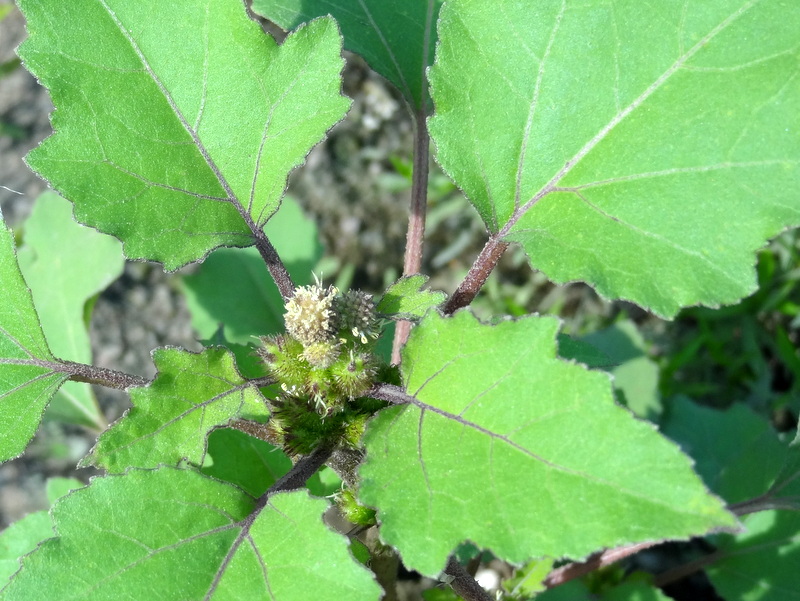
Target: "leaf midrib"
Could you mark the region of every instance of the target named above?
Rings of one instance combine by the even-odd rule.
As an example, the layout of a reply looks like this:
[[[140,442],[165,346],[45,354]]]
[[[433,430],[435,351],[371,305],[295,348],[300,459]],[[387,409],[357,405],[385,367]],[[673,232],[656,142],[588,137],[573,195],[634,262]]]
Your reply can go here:
[[[573,156],[564,165],[531,199],[521,206],[517,206],[520,190],[521,173],[525,162],[521,157],[516,176],[515,209],[508,221],[495,235],[499,238],[506,237],[521,217],[543,198],[550,193],[556,190],[558,183],[619,124],[647,100],[651,96],[673,75],[707,44],[761,0],[749,0],[746,4],[730,15],[703,37],[691,48],[678,58],[647,89],[616,115],[590,140]],[[544,70],[544,56],[543,60],[540,70]],[[527,138],[523,142],[527,146]]]
[[[234,205],[241,214],[244,208],[224,176],[213,160],[194,129],[189,123],[166,87],[155,72],[136,41],[125,28],[123,24],[105,0],[99,0],[101,5],[136,54],[146,72],[156,85],[179,121],[191,138],[195,146],[201,154],[222,188],[229,197],[222,199],[217,199]]]

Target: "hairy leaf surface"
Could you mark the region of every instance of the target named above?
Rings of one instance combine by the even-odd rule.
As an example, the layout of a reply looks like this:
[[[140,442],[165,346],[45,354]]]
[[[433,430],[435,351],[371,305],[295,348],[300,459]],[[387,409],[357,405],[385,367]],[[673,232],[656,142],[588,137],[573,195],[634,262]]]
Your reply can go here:
[[[589,2],[546,0],[534,4],[456,0],[441,10],[437,58],[429,76],[436,111],[429,124],[438,160],[473,203],[492,233],[523,245],[533,266],[558,283],[583,279],[607,297],[629,299],[663,316],[673,316],[682,305],[734,303],[755,289],[754,251],[784,228],[800,224],[800,48],[796,42],[800,23],[800,3],[775,0],[711,0],[693,3]]]
[[[38,197],[24,228],[24,245],[17,251],[20,268],[29,287],[50,349],[60,358],[83,363],[91,363],[92,355],[88,332],[86,304],[92,297],[101,292],[123,273],[124,262],[119,241],[73,222],[71,204],[50,191]],[[48,416],[103,430],[107,426],[88,383],[65,382],[56,394],[48,411]]]
[[[44,410],[51,398],[68,376],[55,370],[58,365],[48,346],[33,304],[33,300],[19,269],[15,252],[13,235],[2,222],[0,226],[0,318],[0,407],[0,461],[5,461],[22,453],[37,429]]]
[[[714,528],[735,526],[736,521],[693,473],[689,459],[673,444],[660,436],[651,424],[638,420],[614,401],[608,375],[556,358],[557,319],[533,317],[487,326],[465,311],[446,319],[432,312],[412,331],[402,362],[404,386],[414,400],[408,405],[382,411],[369,425],[365,438],[368,457],[360,472],[363,479],[360,500],[378,509],[382,538],[399,549],[406,566],[434,576],[457,544],[467,539],[514,563],[541,556],[580,558],[599,548],[662,538],[685,538]]]
[[[336,19],[342,30],[345,48],[362,56],[373,69],[397,87],[413,107],[418,109],[428,102],[426,69],[433,61],[436,32],[435,26],[442,0],[403,0],[399,2],[380,0],[253,0],[253,11],[276,23],[285,29],[293,29],[302,23],[318,17],[330,14]]]
[[[280,46],[247,17],[241,2],[209,0],[88,0],[76,3],[25,1],[19,3],[27,19],[30,37],[19,50],[27,67],[49,88],[57,109],[51,118],[56,132],[28,156],[29,164],[75,205],[76,218],[124,241],[127,257],[158,260],[169,270],[201,258],[217,246],[246,246],[278,207],[289,171],[301,163],[308,152],[345,113],[350,101],[340,95],[341,39],[334,21],[322,18],[294,33]]]
[[[396,319],[419,320],[429,309],[440,306],[446,299],[446,295],[442,292],[423,289],[429,278],[423,275],[418,274],[402,278],[387,288],[377,307],[378,312]]]
[[[276,601],[307,601],[310,590],[316,599],[336,601],[343,599],[379,600],[380,590],[367,571],[348,554],[346,538],[329,531],[320,518],[329,503],[309,497],[306,492],[282,493],[270,497],[264,507],[258,509],[254,499],[235,487],[191,471],[163,468],[154,471],[133,470],[125,474],[95,479],[89,487],[75,492],[56,504],[53,515],[57,537],[47,541],[23,561],[22,571],[0,593],[2,601],[39,599],[96,601],[125,599],[196,600],[220,601],[248,599],[272,599]],[[70,569],[51,569],[56,564]]]
[[[120,472],[129,467],[154,467],[162,463],[175,465],[184,460],[201,465],[206,452],[207,437],[211,430],[238,417],[266,421],[269,413],[258,389],[244,380],[237,370],[232,353],[226,349],[214,347],[197,354],[174,348],[159,348],[152,354],[159,373],[148,387],[131,389],[132,408],[108,430],[102,434],[87,462],[113,472]]]

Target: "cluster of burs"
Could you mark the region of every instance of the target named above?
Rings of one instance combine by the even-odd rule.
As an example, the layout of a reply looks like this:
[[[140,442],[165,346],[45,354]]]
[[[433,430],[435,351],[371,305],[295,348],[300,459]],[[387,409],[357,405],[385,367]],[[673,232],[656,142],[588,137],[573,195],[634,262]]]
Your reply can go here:
[[[291,452],[305,452],[321,440],[338,434],[356,444],[366,419],[375,409],[367,399],[359,399],[373,386],[380,364],[373,351],[379,334],[380,324],[371,295],[353,290],[342,293],[335,287],[324,288],[318,284],[299,287],[285,305],[286,334],[262,338],[262,347],[259,352],[267,367],[269,374],[277,380],[281,389],[276,398],[269,401],[272,415],[270,423],[274,433]]]

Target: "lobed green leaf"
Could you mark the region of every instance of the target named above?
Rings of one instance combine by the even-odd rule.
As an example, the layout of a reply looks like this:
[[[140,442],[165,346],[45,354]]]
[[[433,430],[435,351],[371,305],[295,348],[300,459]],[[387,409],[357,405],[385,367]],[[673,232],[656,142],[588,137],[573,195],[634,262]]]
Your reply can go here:
[[[422,290],[429,279],[426,275],[417,274],[403,277],[387,288],[377,306],[378,312],[396,319],[412,320],[416,321],[422,318],[429,309],[440,306],[446,299],[446,295],[442,292],[426,290]]]
[[[242,378],[236,368],[234,357],[228,349],[214,347],[197,354],[175,348],[159,348],[152,353],[158,373],[149,387],[131,389],[132,408],[108,430],[101,435],[96,445],[84,463],[102,467],[111,472],[121,472],[130,467],[155,467],[161,464],[176,465],[184,460],[201,466],[206,453],[207,437],[214,428],[225,425],[233,419],[244,418],[267,421],[269,413],[263,398],[257,388]]]
[[[534,266],[558,284],[582,279],[606,297],[630,299],[660,315],[672,316],[684,305],[733,303],[755,290],[754,251],[786,227],[800,225],[800,136],[800,80],[798,76],[800,4],[773,0],[711,0],[700,3],[580,2],[568,0],[544,0],[535,4],[453,0],[440,11],[438,55],[429,75],[436,112],[428,124],[440,164],[464,191],[494,235],[522,244]]]
[[[399,549],[405,565],[427,575],[438,574],[455,546],[465,540],[490,549],[498,557],[516,563],[543,556],[581,558],[598,549],[640,541],[687,538],[716,528],[735,527],[737,523],[694,473],[688,458],[673,444],[661,437],[651,424],[635,419],[629,411],[614,403],[609,376],[556,358],[557,319],[533,317],[487,326],[464,310],[447,319],[432,312],[413,330],[403,355],[402,369],[405,388],[413,398],[409,405],[384,410],[370,422],[364,439],[368,455],[360,471],[363,480],[359,495],[362,502],[377,508],[383,540]]]
[[[124,262],[119,241],[77,224],[72,220],[72,205],[52,192],[47,192],[38,197],[30,216],[24,225],[24,243],[18,251],[18,259],[21,271],[30,289],[49,347],[60,358],[83,363],[91,363],[92,355],[85,309],[88,301],[106,288],[123,273]],[[65,382],[56,394],[48,411],[48,416],[101,430],[108,427],[89,385],[77,382]]]
[[[52,513],[57,537],[44,542],[37,550],[23,559],[22,569],[0,592],[1,601],[40,599],[96,601],[125,599],[196,600],[273,599],[277,601],[306,601],[311,590],[315,599],[337,601],[344,599],[379,599],[381,590],[367,571],[350,556],[345,538],[328,530],[319,516],[329,506],[325,500],[312,498],[305,492],[282,493],[271,496],[262,508],[253,498],[234,487],[191,471],[162,468],[158,470],[131,470],[125,474],[95,479],[89,487],[76,491],[57,503]],[[51,566],[69,566],[69,569],[55,569]]]
[[[0,329],[0,414],[0,461],[5,461],[22,453],[37,429],[46,406],[68,375],[55,371],[57,361],[49,349],[29,291],[19,269],[15,252],[13,236],[3,223],[0,227]]]
[[[335,18],[342,30],[345,48],[362,56],[373,69],[394,84],[415,109],[425,108],[428,100],[426,70],[433,62],[436,33],[435,26],[442,0],[405,0],[398,2],[388,2],[384,0],[362,0],[358,2],[342,0],[253,0],[252,7],[254,12],[276,23],[284,29],[290,30],[307,21],[329,14]]]
[[[55,133],[28,156],[28,164],[75,205],[76,219],[122,239],[127,257],[161,261],[169,271],[201,258],[217,246],[247,246],[279,206],[289,172],[303,161],[306,154],[345,113],[351,101],[340,95],[341,38],[332,19],[320,19],[293,33],[280,47],[248,18],[241,2],[209,0],[88,0],[70,4],[22,0],[19,5],[27,18],[29,37],[18,52],[27,66],[50,91],[57,109],[51,117]]]

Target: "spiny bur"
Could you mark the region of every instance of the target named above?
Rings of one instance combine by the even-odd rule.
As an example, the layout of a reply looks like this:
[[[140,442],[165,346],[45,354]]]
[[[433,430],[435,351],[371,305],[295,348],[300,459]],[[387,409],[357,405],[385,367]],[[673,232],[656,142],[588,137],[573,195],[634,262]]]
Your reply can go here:
[[[356,525],[366,527],[371,526],[376,524],[376,514],[374,510],[359,503],[356,497],[350,489],[345,489],[334,496],[334,500],[347,520]]]
[[[338,318],[338,328],[341,334],[353,336],[364,345],[378,338],[380,323],[375,312],[375,304],[370,295],[358,290],[352,290],[337,295],[334,299],[334,305]]]
[[[367,418],[375,411],[366,410],[357,402],[374,384],[381,364],[372,351],[380,328],[372,296],[359,291],[340,292],[333,286],[325,288],[317,284],[296,288],[294,296],[285,303],[286,334],[261,338],[262,346],[258,351],[270,374],[280,385],[281,391],[276,399],[270,401],[272,417],[270,421],[275,436],[281,440],[285,449],[292,454],[308,452],[323,440],[333,437],[350,446],[357,446]]]

